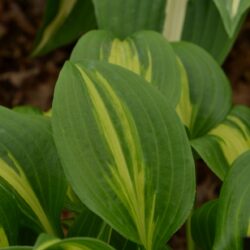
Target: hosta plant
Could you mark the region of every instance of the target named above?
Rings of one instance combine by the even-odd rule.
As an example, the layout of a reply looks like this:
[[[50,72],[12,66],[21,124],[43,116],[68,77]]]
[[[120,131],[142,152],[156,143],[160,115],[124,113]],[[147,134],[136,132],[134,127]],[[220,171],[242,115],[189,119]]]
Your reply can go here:
[[[153,250],[170,249],[169,241],[175,232],[187,222],[188,249],[238,250],[243,248],[243,238],[250,235],[250,181],[250,111],[248,107],[232,106],[230,83],[217,62],[222,62],[234,40],[238,29],[249,6],[249,1],[229,1],[223,5],[218,1],[162,1],[131,0],[125,1],[91,1],[49,1],[44,24],[39,34],[33,54],[42,54],[97,26],[102,29],[88,32],[80,38],[73,50],[70,59],[63,66],[56,85],[52,108],[49,112],[43,113],[31,108],[17,108],[10,110],[0,106],[0,249],[35,249],[96,250],[100,249]],[[195,197],[195,164],[193,160],[200,156],[223,182],[220,195],[217,200],[205,204],[200,208],[196,208]],[[209,47],[199,36],[207,37],[214,23],[219,23],[215,43]],[[207,29],[194,28],[199,19],[207,23]],[[203,46],[207,51],[190,42],[178,40],[182,38]],[[199,18],[193,21],[190,15],[194,12]],[[215,54],[218,49],[222,51],[220,55]]]

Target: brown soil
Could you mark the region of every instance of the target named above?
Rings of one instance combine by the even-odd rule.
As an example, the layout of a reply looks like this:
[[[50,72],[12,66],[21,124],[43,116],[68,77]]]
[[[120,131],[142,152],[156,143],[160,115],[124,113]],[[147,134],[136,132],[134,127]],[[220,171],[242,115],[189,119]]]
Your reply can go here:
[[[64,61],[68,58],[73,45],[56,50],[46,56],[39,58],[30,58],[30,54],[36,31],[41,23],[41,19],[44,8],[44,0],[0,0],[0,104],[9,107],[26,104],[35,106],[45,110],[50,109],[55,83]],[[236,104],[244,104],[250,107],[250,15],[245,24],[231,53],[223,66],[232,84],[233,92],[233,102]],[[202,162],[197,163],[198,172],[197,177],[198,181],[197,194],[197,203],[200,204],[217,196],[220,184],[219,180],[214,176]],[[174,250],[184,250],[185,240],[183,230],[182,230],[172,238],[171,244]]]

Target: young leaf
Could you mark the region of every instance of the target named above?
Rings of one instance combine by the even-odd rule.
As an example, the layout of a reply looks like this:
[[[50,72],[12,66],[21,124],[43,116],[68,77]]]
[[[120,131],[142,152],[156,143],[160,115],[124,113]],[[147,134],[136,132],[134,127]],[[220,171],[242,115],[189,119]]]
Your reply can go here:
[[[78,37],[85,32],[95,28],[95,17],[93,5],[91,0],[62,0],[58,1],[52,0],[47,0],[47,4],[43,24],[39,31],[38,31],[34,47],[32,54],[34,56],[41,55],[45,54],[54,49],[61,46],[66,44],[74,40]]]
[[[221,192],[219,199],[217,219],[216,228],[216,233],[214,245],[212,250],[219,250],[223,249],[232,250],[241,250],[243,243],[243,238],[247,236],[249,232],[248,233],[250,222],[250,184],[249,180],[250,172],[250,152],[248,151],[239,157],[233,164],[233,165],[225,179]]]
[[[125,237],[142,245],[148,250],[159,249],[180,226],[186,219],[193,204],[195,183],[193,159],[185,131],[176,114],[160,93],[135,74],[116,65],[90,61],[78,63],[66,63],[58,79],[53,106],[53,114],[52,121],[55,141],[67,176],[73,188],[83,203]]]
[[[22,114],[0,107],[0,132],[1,136],[0,149],[0,174],[1,180],[5,186],[16,193],[20,200],[23,211],[32,222],[40,226],[40,230],[56,235],[60,234],[60,214],[63,204],[66,188],[66,183],[64,177],[54,144],[51,132],[50,121],[42,116],[34,115]]]
[[[152,30],[161,31],[163,27],[166,0],[125,0],[93,0],[95,8],[98,25],[100,29],[108,30],[114,33],[118,37],[122,39],[132,34],[137,31],[144,30]]]
[[[207,164],[210,168],[219,178],[223,179],[234,161],[236,159],[245,152],[250,150],[250,109],[246,107],[242,106],[235,106],[225,120],[203,137],[197,139],[192,141],[191,142],[192,147],[196,150],[201,157]]]
[[[20,215],[19,210],[17,206],[16,201],[13,195],[0,184],[0,199],[1,203],[0,210],[0,248],[9,246],[9,244],[16,244],[19,225],[19,219]]]
[[[226,31],[223,22],[219,13],[214,3],[214,1],[210,0],[193,0],[188,3],[186,15],[185,24],[183,28],[182,40],[188,41],[196,44],[202,47],[206,50],[215,58],[218,63],[222,64],[231,49],[234,42],[237,36],[245,17],[243,16],[237,26],[237,28],[234,32],[232,37],[229,36]]]
[[[215,4],[218,9],[224,24],[226,30],[229,36],[232,37],[235,32],[236,29],[241,20],[242,16],[246,13],[250,6],[250,1],[248,0],[213,0]]]
[[[83,59],[104,61],[124,67],[143,77],[148,82],[155,86],[166,96],[170,103],[175,107],[179,100],[181,90],[180,67],[176,59],[176,56],[171,46],[164,38],[164,37],[157,33],[152,31],[144,31],[138,32],[123,40],[117,39],[112,33],[105,31],[92,31],[82,37],[78,42],[73,50],[70,60],[76,62]]]
[[[218,200],[214,200],[206,203],[201,207],[195,210],[192,216],[191,228],[192,230],[192,237],[197,245],[202,249],[205,250],[211,250],[212,248],[215,236],[216,218],[218,207]]]
[[[199,137],[205,134],[216,125],[223,120],[229,112],[231,107],[231,89],[228,81],[225,75],[219,66],[209,54],[204,50],[193,44],[185,42],[180,42],[176,43],[173,43],[173,48],[183,64],[187,73],[187,81],[188,87],[183,86],[182,90],[185,91],[189,90],[189,93],[183,93],[180,102],[182,104],[179,110],[179,114],[189,131],[191,140],[192,139]],[[187,117],[184,121],[183,117]]]

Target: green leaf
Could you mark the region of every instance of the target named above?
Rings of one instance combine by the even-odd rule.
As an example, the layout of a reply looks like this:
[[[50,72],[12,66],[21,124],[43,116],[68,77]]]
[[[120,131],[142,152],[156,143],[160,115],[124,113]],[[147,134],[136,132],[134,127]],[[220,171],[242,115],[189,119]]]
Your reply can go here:
[[[24,246],[14,246],[6,248],[1,248],[1,250],[33,250],[33,248],[32,247]]]
[[[215,236],[216,218],[218,207],[218,200],[214,200],[206,203],[201,207],[195,210],[192,216],[191,228],[192,230],[192,237],[197,245],[202,249],[205,250],[211,250],[212,248]]]
[[[36,250],[88,250],[115,250],[112,247],[98,240],[89,238],[69,238],[62,240],[55,238],[45,234],[42,234],[38,239],[33,249]]]
[[[234,161],[236,159],[245,152],[250,150],[250,110],[248,107],[240,106],[235,106],[225,120],[212,130],[205,136],[192,141],[191,142],[192,147],[196,150],[201,157],[207,164],[210,168],[219,178],[223,179]]]
[[[41,115],[43,114],[42,110],[36,107],[25,105],[23,106],[17,106],[13,108],[13,111],[21,113],[28,114]]]
[[[93,5],[91,0],[62,0],[58,1],[52,0],[47,0],[47,4],[43,24],[39,31],[38,31],[33,50],[32,56],[42,55],[47,53],[56,48],[71,42],[77,38],[83,33],[92,29],[96,27],[95,17]]]
[[[182,92],[180,103],[180,107],[177,107],[178,112],[182,120],[189,131],[191,140],[206,134],[211,129],[223,120],[229,112],[231,107],[231,90],[230,85],[224,73],[214,59],[204,50],[193,44],[185,42],[179,42],[177,43],[173,43],[173,48],[183,64],[187,74],[187,79],[182,82],[187,85],[182,87],[183,94]]]
[[[219,13],[213,1],[211,0],[191,0],[188,4],[185,22],[182,35],[182,40],[189,41],[198,45],[202,47],[207,50],[221,65],[225,59],[227,55],[230,51],[237,36],[244,19],[244,17],[242,17],[240,22],[238,23],[237,28],[234,32],[232,37],[229,36],[226,31],[223,22]],[[226,1],[218,0],[224,2]]]
[[[138,250],[138,246],[120,235],[107,224],[99,217],[95,214],[86,208],[85,209],[75,220],[74,224],[69,229],[68,237],[74,237],[78,236],[91,237],[96,238],[105,242],[112,246],[116,249],[129,250]]]
[[[100,29],[108,30],[114,33],[118,37],[122,39],[132,34],[137,31],[144,30],[152,30],[161,31],[163,27],[164,18],[165,14],[165,8],[166,0],[126,0],[127,1],[121,0],[93,0],[95,8],[98,25]]]
[[[56,86],[52,121],[55,141],[68,179],[77,195],[87,207],[102,218],[125,237],[142,245],[148,250],[160,248],[181,225],[187,217],[193,204],[195,183],[194,176],[194,165],[186,133],[176,114],[160,93],[135,74],[118,66],[105,63],[91,61],[74,64],[69,62],[65,64]]]
[[[250,0],[213,0],[215,4],[218,9],[222,19],[227,32],[230,37],[232,37],[235,32],[236,29],[241,20],[242,16],[246,13],[250,6]]]
[[[66,188],[66,184],[52,136],[51,132],[50,121],[42,116],[34,115],[22,114],[0,107],[0,132],[1,136],[0,149],[0,179],[4,185],[18,196],[23,211],[32,223],[40,227],[40,231],[44,231],[55,235],[60,234],[61,230],[60,225],[60,214],[63,204]]]
[[[143,77],[148,82],[155,86],[166,96],[169,101],[175,107],[179,100],[181,91],[180,66],[176,59],[176,56],[171,46],[164,38],[164,37],[157,33],[152,31],[144,31],[138,32],[123,40],[119,40],[111,33],[107,31],[92,31],[81,38],[73,50],[70,60],[76,62],[83,59],[104,61],[124,67]]]
[[[214,245],[212,250],[219,250],[223,249],[232,250],[243,250],[243,238],[249,234],[250,216],[250,184],[249,180],[250,174],[250,152],[248,151],[239,157],[233,164],[233,165],[225,179],[221,192],[219,199],[217,219],[216,228],[216,233]]]
[[[20,215],[19,210],[16,204],[16,201],[13,195],[4,187],[0,184],[0,198],[1,202],[0,211],[0,248],[9,246],[9,244],[16,244],[19,225],[19,219]]]

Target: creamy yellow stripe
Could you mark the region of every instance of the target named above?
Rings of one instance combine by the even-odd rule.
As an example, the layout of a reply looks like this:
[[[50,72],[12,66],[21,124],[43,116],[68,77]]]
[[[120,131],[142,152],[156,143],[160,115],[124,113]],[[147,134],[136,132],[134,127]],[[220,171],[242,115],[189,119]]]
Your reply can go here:
[[[41,205],[30,184],[24,173],[21,168],[13,157],[13,156],[9,155],[9,157],[13,162],[18,172],[17,172],[12,168],[4,161],[0,158],[0,177],[4,179],[7,183],[11,185],[20,196],[27,204],[32,210],[35,214],[46,232],[52,235],[55,235],[55,233]]]
[[[230,0],[232,1],[230,11],[231,19],[232,19],[236,16],[239,9],[239,8],[241,1],[242,0]]]
[[[59,10],[56,17],[54,19],[47,27],[44,32],[40,42],[35,49],[32,54],[33,55],[37,54],[46,44],[49,40],[55,33],[58,30],[65,20],[70,13],[77,2],[77,0],[60,0],[61,3],[60,4]]]
[[[58,243],[59,241],[60,243],[60,239],[52,239],[48,241],[44,243],[43,243],[37,247],[36,246],[36,250],[45,250],[50,247],[53,247],[53,245]]]
[[[139,56],[138,51],[135,44],[132,39],[129,39],[122,41],[118,39],[114,39],[112,42],[109,56],[108,61],[110,63],[118,65],[132,71],[137,74],[141,76],[150,83],[152,80],[152,59],[150,51],[148,49],[147,58],[147,68],[144,68],[144,67],[141,62]],[[101,57],[103,57],[104,53],[101,49]]]
[[[223,152],[225,157],[230,165],[232,164],[235,159],[243,153],[250,149],[250,134],[248,129],[240,119],[236,117],[232,116],[228,116],[228,118],[227,119],[237,125],[241,129],[237,129],[237,127],[233,127],[223,123],[218,126],[214,129],[209,132],[210,135],[213,135],[218,137],[222,139],[218,141]]]
[[[121,101],[109,84],[99,73],[96,73],[98,81],[111,103],[118,118],[121,123],[122,131],[128,147],[132,163],[132,178],[130,175],[129,170],[120,141],[119,136],[113,123],[105,104],[93,83],[86,73],[77,65],[76,65],[84,80],[91,99],[94,106],[99,125],[109,147],[114,159],[115,166],[109,166],[114,180],[107,180],[117,194],[125,200],[125,204],[130,212],[136,224],[141,241],[147,248],[145,249],[151,249],[153,235],[149,235],[147,226],[145,223],[147,219],[145,217],[145,175],[138,134],[134,123],[132,117],[126,107]],[[151,231],[153,233],[153,221],[151,224]],[[152,209],[154,214],[154,203]]]
[[[185,19],[186,15],[186,11],[188,2],[188,0],[168,0],[166,6],[166,12],[165,10],[166,15],[166,19],[164,25],[163,31],[163,35],[170,41],[177,41],[181,40],[181,37],[183,29]]]
[[[192,106],[190,98],[190,93],[188,79],[187,74],[184,67],[179,58],[177,58],[177,60],[179,67],[181,79],[181,86],[182,84],[181,93],[180,99],[178,105],[177,103],[176,111],[180,118],[182,122],[186,127],[190,129],[192,125]]]
[[[3,227],[0,226],[0,246],[1,248],[8,247],[9,245],[8,239],[6,234],[3,228]]]
[[[108,96],[116,113],[117,117],[119,117],[119,121],[121,121],[122,129],[125,139],[127,143],[131,158],[132,159],[133,173],[134,192],[130,196],[136,195],[133,200],[134,204],[134,209],[135,217],[137,222],[140,227],[141,232],[145,231],[141,236],[142,240],[144,238],[143,242],[147,242],[146,245],[148,246],[147,249],[151,249],[152,245],[152,239],[155,227],[154,223],[155,201],[155,196],[154,196],[151,209],[150,208],[151,213],[148,219],[148,223],[149,224],[145,225],[146,218],[145,211],[145,177],[146,179],[144,170],[145,168],[143,159],[139,140],[139,136],[137,132],[136,126],[132,117],[129,111],[125,105],[121,101],[109,84],[105,78],[97,72],[96,73],[97,77],[104,88],[103,88]]]

